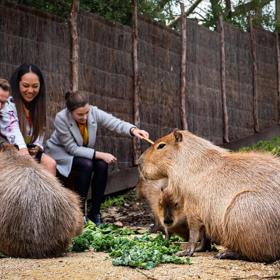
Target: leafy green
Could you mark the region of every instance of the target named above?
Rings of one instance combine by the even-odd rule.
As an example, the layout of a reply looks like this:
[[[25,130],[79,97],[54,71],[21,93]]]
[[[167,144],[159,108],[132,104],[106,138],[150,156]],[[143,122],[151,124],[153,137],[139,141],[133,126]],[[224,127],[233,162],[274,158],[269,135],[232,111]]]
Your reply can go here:
[[[102,203],[101,208],[103,210],[104,210],[112,206],[123,206],[125,204],[125,200],[124,196],[119,195],[119,196],[108,198]]]
[[[117,266],[121,265],[125,266],[138,267],[144,269],[151,269],[157,266],[158,264],[163,263],[190,264],[190,258],[183,258],[175,256],[175,253],[179,251],[179,245],[172,242],[174,240],[179,240],[173,237],[171,242],[163,238],[163,234],[154,235],[147,233],[137,236],[138,232],[127,228],[120,228],[111,224],[105,224],[98,227],[92,226],[93,223],[89,221],[86,225],[81,235],[73,239],[73,242],[71,250],[81,252],[81,248],[83,248],[79,242],[84,241],[85,238],[92,248],[96,251],[108,252],[112,260],[112,264]],[[87,250],[87,246],[83,246]]]
[[[250,146],[241,148],[240,151],[249,151],[253,150],[260,151],[265,151],[270,152],[275,155],[280,156],[280,136],[277,136],[270,140],[256,142],[258,143],[251,145]]]

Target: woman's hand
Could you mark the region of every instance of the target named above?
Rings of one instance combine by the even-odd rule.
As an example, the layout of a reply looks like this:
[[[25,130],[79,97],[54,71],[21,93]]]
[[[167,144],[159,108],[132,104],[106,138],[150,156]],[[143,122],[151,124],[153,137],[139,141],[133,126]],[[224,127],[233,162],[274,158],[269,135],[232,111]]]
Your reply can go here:
[[[117,158],[111,154],[109,153],[100,152],[96,151],[95,156],[96,159],[100,159],[104,160],[107,164],[112,164],[117,161]]]
[[[131,133],[136,137],[141,138],[139,139],[147,138],[148,140],[149,136],[149,133],[147,131],[139,129],[140,128],[135,127],[131,129]]]

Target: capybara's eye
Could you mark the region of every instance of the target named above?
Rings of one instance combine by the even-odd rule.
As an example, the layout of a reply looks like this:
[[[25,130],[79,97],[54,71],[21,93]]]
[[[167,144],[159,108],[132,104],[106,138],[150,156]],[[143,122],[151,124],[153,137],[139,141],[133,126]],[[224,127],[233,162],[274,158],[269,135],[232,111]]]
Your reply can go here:
[[[160,143],[157,147],[157,149],[163,149],[161,148],[165,147],[166,144],[164,143]]]

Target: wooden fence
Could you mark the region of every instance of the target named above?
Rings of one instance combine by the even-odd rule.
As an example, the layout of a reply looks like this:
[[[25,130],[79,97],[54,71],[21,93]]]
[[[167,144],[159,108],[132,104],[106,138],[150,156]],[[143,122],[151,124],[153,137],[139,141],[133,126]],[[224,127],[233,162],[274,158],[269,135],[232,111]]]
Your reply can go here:
[[[219,145],[223,144],[225,140],[230,142],[245,138],[279,123],[279,94],[280,90],[279,73],[279,41],[278,34],[252,28],[250,32],[244,32],[220,21],[220,32],[214,32],[198,25],[195,21],[186,20],[186,110],[188,129],[194,133],[210,140]],[[46,79],[48,99],[48,120],[47,137],[52,132],[55,113],[64,107],[64,92],[70,88],[71,70],[70,64],[71,54],[71,38],[68,24],[60,18],[42,13],[30,8],[10,4],[0,0],[0,76],[9,78],[13,70],[22,62],[30,62],[40,66]],[[129,122],[133,122],[133,89],[132,28],[108,21],[96,15],[88,13],[80,13],[78,17],[79,52],[79,89],[87,93],[91,103]],[[149,131],[153,140],[181,126],[180,111],[181,34],[142,17],[138,17],[138,32],[137,51],[140,123],[142,128]],[[97,149],[113,153],[118,157],[118,164],[111,169],[114,178],[119,177],[117,189],[128,182],[131,187],[135,182],[135,175],[132,142],[130,138],[117,135],[102,128],[98,132]],[[146,149],[147,143],[141,143],[141,150]]]

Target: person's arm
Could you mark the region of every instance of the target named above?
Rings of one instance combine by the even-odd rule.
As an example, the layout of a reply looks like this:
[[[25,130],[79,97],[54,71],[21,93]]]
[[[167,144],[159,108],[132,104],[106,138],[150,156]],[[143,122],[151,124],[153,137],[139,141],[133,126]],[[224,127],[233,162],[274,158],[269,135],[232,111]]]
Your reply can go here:
[[[28,150],[27,149],[25,141],[20,129],[15,105],[10,101],[8,101],[5,105],[1,112],[2,117],[0,123],[1,134],[7,139],[10,144],[14,144],[17,145],[21,153],[26,154],[23,152]]]
[[[115,132],[119,134],[130,136],[135,136],[139,138],[149,138],[149,133],[143,130],[141,130],[134,125],[128,122],[122,120],[104,111],[97,108],[96,109],[97,122],[108,129]]]
[[[95,150],[92,148],[77,145],[76,141],[71,133],[69,126],[69,124],[65,118],[61,115],[58,113],[56,116],[54,124],[55,130],[60,143],[64,148],[66,152],[74,156],[84,157],[89,159],[93,159],[95,154]]]

